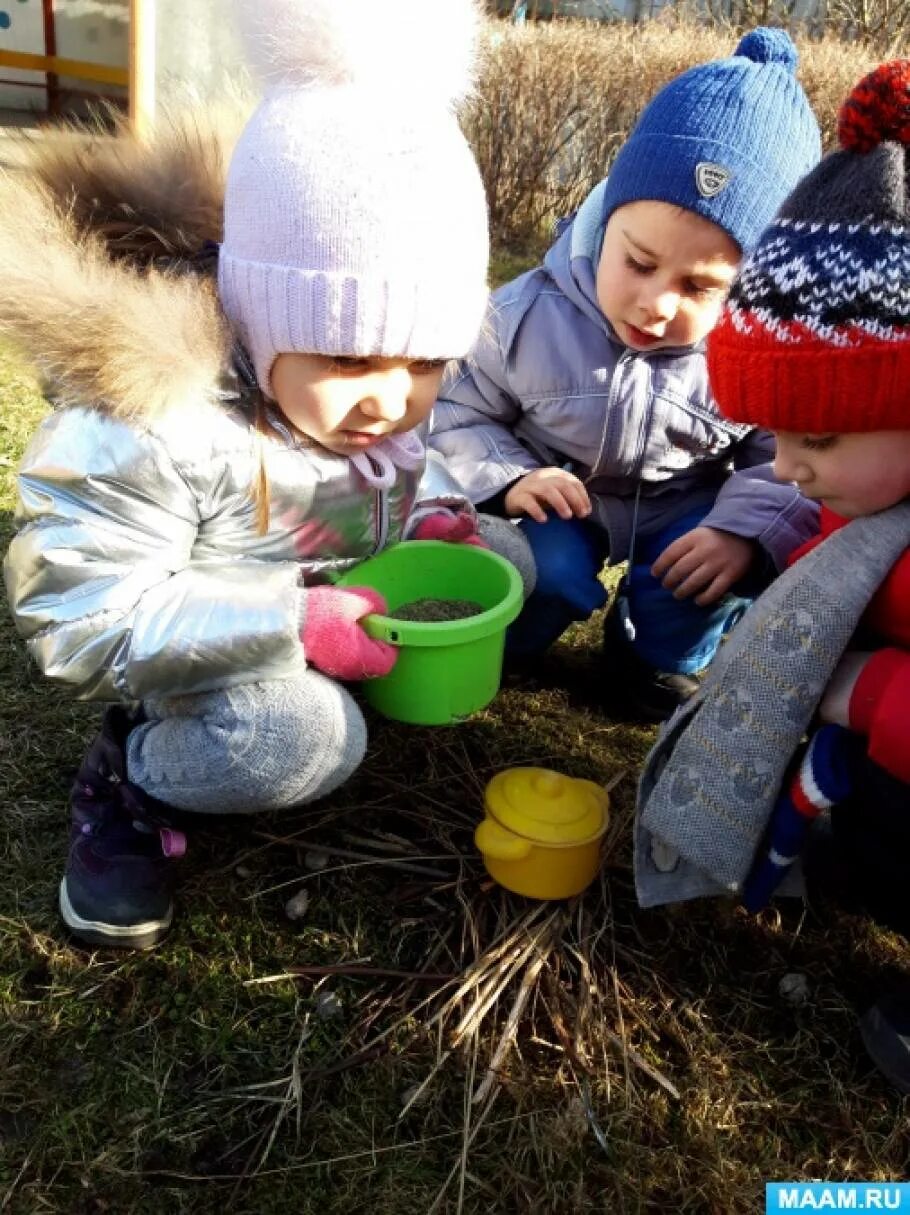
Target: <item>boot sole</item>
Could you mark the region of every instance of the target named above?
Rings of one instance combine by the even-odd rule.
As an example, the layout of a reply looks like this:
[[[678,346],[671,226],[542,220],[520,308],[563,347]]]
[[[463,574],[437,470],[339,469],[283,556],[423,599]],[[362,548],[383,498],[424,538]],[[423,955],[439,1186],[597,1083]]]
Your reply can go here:
[[[103,921],[84,920],[75,910],[70,901],[64,876],[59,889],[59,910],[64,923],[76,937],[89,944],[115,948],[148,949],[159,943],[167,933],[173,919],[173,909],[169,907],[165,917],[128,925],[110,924]]]

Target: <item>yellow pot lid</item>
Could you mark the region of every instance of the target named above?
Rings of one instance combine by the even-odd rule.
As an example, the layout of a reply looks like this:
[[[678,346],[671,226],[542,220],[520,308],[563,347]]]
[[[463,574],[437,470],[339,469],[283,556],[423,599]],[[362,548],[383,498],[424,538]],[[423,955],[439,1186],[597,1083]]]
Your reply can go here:
[[[609,801],[606,791],[594,782],[570,777],[545,768],[533,767],[516,767],[499,772],[486,786],[485,803],[488,813],[506,828],[523,837],[541,843],[564,845],[585,842],[602,834],[606,827]]]

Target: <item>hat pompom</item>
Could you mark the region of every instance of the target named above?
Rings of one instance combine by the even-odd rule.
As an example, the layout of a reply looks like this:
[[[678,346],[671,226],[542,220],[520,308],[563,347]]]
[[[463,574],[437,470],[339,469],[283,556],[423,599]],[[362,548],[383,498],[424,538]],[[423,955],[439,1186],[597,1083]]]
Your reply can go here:
[[[881,64],[857,84],[841,107],[838,118],[838,139],[844,150],[866,153],[882,142],[896,142],[910,146],[910,59],[898,59]]]
[[[474,0],[344,0],[235,0],[234,7],[250,64],[265,84],[298,88],[367,85],[383,96],[408,95],[418,107],[436,103],[455,105],[469,92],[473,82],[474,56],[480,16]]]
[[[783,29],[767,27],[758,27],[743,37],[733,54],[747,58],[757,63],[777,63],[795,73],[799,60],[797,48],[788,34]]]

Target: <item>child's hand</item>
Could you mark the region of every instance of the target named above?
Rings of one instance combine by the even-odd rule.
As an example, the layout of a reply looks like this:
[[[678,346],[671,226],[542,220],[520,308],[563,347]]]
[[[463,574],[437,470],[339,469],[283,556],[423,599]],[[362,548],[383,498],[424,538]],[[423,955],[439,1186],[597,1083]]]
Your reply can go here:
[[[368,637],[358,622],[372,612],[385,613],[387,603],[373,588],[318,586],[307,590],[301,638],[307,658],[311,664],[332,677],[343,680],[359,680],[389,674],[397,659],[398,651],[395,646]]]
[[[706,526],[699,526],[684,534],[669,545],[652,565],[651,572],[678,600],[695,595],[695,602],[700,606],[710,605],[722,597],[750,568],[754,555],[754,542],[725,531]]]
[[[420,520],[411,538],[418,540],[437,540],[449,543],[464,543],[485,548],[490,547],[478,536],[476,518],[466,511],[457,512],[437,511]]]
[[[527,515],[539,523],[547,522],[546,508],[551,508],[560,518],[569,519],[575,516],[583,519],[591,513],[591,502],[587,491],[582,481],[572,473],[557,467],[536,469],[520,479],[506,493],[504,503],[507,514],[511,516]]]
[[[865,665],[873,655],[869,652],[847,651],[843,655],[826,688],[818,708],[818,716],[821,721],[850,728],[849,710],[850,701],[857,681]]]

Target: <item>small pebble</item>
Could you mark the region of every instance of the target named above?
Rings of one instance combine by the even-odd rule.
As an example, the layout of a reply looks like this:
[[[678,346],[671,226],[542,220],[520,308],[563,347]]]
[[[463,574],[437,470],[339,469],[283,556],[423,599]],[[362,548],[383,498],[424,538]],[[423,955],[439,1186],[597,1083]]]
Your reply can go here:
[[[306,853],[304,857],[304,867],[309,871],[316,872],[324,870],[329,864],[330,860],[330,855],[323,851],[311,850]]]
[[[252,875],[252,870],[247,866],[243,864],[238,864],[235,868],[234,872],[236,877],[242,880],[249,879]]]
[[[413,1084],[402,1093],[401,1100],[402,1109],[406,1109],[412,1105],[418,1107],[425,1103],[429,1095],[430,1086],[423,1088],[422,1084]]]
[[[800,1006],[806,1003],[809,997],[809,983],[806,975],[802,973],[792,972],[784,975],[780,981],[778,990],[781,997],[785,1002],[793,1006]]]
[[[293,922],[301,919],[305,916],[309,904],[310,898],[309,892],[305,889],[301,889],[286,902],[285,907],[285,914],[288,919]]]
[[[329,990],[323,989],[317,994],[315,1002],[315,1011],[317,1016],[324,1021],[338,1016],[342,1010],[341,1001],[335,993]]]

